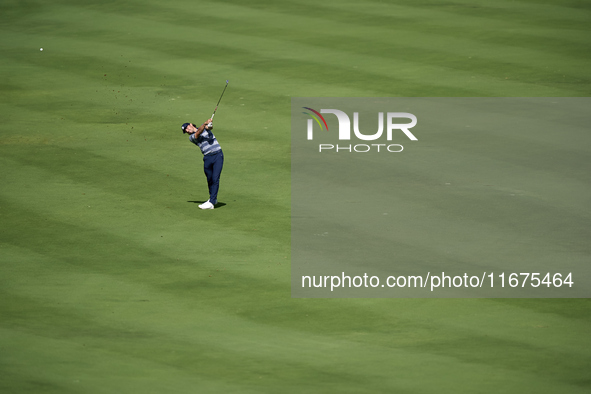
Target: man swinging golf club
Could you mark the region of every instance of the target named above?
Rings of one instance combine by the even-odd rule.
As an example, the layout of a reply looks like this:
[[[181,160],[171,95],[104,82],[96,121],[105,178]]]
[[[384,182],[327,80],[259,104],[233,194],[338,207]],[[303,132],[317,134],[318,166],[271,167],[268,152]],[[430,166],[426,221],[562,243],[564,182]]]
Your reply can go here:
[[[210,119],[198,127],[191,123],[183,123],[182,128],[183,134],[186,133],[190,134],[190,141],[199,146],[203,154],[204,166],[204,171],[207,178],[210,197],[208,201],[200,205],[199,208],[204,209],[213,209],[217,201],[217,196],[219,188],[219,182],[224,160],[223,153],[219,144],[215,137],[211,131],[213,127],[213,119],[229,82],[230,81],[226,80],[226,84]]]
[[[220,145],[214,135],[211,131],[213,127],[211,118],[198,127],[191,123],[183,123],[182,128],[183,134],[188,133],[190,141],[198,146],[203,154],[204,170],[207,179],[209,191],[209,200],[198,207],[202,209],[213,209],[217,202],[217,198],[219,187],[219,181],[223,166],[224,158]]]

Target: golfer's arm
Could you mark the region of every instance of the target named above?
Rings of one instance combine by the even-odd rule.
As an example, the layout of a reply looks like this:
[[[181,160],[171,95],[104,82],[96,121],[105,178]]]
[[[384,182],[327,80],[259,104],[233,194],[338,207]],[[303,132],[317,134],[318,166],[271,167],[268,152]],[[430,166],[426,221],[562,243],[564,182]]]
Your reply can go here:
[[[195,137],[199,137],[199,136],[203,131],[205,129],[206,123],[205,123],[201,125],[194,134],[195,134]]]

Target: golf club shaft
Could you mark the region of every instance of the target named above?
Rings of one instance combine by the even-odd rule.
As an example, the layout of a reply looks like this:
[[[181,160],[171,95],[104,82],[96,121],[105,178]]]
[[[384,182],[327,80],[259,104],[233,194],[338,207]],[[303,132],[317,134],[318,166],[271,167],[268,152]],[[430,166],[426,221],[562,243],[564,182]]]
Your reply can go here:
[[[217,104],[211,117],[212,121],[214,117],[220,102],[224,94],[229,82],[230,81],[226,80],[226,84],[219,99]]]

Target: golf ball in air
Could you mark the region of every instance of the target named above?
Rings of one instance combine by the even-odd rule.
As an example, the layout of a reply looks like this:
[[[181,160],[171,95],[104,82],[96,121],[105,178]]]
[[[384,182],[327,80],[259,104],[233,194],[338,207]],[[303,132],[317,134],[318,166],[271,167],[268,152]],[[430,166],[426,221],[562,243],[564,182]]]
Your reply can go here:
[[[40,48],[40,51],[43,51],[43,48]]]

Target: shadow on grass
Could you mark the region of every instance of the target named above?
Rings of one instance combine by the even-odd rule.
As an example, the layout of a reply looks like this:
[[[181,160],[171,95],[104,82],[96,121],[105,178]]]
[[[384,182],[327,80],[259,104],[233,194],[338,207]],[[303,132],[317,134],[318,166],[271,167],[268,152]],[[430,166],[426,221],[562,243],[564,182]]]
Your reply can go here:
[[[214,205],[214,208],[220,208],[225,206],[228,204],[221,202],[219,202]],[[203,201],[186,201],[189,203],[202,204],[206,202],[207,200]]]

